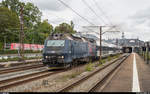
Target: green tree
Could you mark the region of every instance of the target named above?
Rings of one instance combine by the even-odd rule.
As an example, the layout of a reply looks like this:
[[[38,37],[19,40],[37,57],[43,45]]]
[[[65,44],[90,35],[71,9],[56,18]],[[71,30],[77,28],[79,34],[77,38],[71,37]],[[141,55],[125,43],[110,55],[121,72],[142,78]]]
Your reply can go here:
[[[21,12],[21,7],[23,7],[23,14],[24,24],[24,28],[27,30],[24,30],[25,36],[24,43],[42,43],[41,41],[43,40],[41,39],[45,37],[40,35],[43,35],[39,33],[41,32],[38,32],[43,29],[41,29],[39,30],[40,25],[39,23],[41,23],[41,18],[42,14],[38,8],[38,7],[33,4],[29,2],[25,3],[20,1],[21,0],[3,0],[1,4],[0,5],[0,6],[9,8],[10,9],[15,13],[16,13],[18,17],[20,16]],[[12,33],[15,34],[16,37],[14,37],[18,39],[19,35],[19,34],[20,33]],[[18,42],[19,42],[19,40],[15,41]],[[38,24],[38,27],[37,25]]]
[[[53,31],[53,26],[47,22],[49,21],[47,20],[45,20],[39,24],[37,30],[39,31],[37,32],[43,33],[45,38],[49,36],[48,35]]]
[[[31,43],[43,44],[45,39],[49,36],[47,35],[51,35],[50,34],[53,30],[53,26],[47,22],[49,21],[47,20],[42,21],[44,22],[40,22],[35,25],[33,30],[31,30],[26,32],[26,38],[29,40],[26,40],[26,42]]]
[[[56,26],[54,32],[57,33],[68,33],[72,34],[76,32],[74,29],[74,25],[72,20],[70,24],[72,25],[70,25],[66,23],[59,24],[59,26]]]
[[[18,0],[5,0],[3,1],[2,1],[1,5],[4,7],[6,7],[10,9],[14,12],[16,12],[19,17],[20,13],[21,5],[24,5],[24,3],[22,3]]]
[[[16,12],[19,17],[20,15],[21,11],[20,13],[21,7],[21,6],[25,7],[23,9],[23,14],[24,22],[25,26],[29,28],[33,28],[33,23],[36,23],[41,21],[41,18],[42,14],[38,8],[39,7],[32,5],[34,4],[27,2],[26,4],[23,2],[18,1],[20,0],[6,0],[2,1],[1,5],[10,9],[14,12]]]
[[[44,41],[51,33],[52,31],[53,33],[53,26],[47,22],[49,21],[47,20],[45,20],[38,25],[38,30],[37,28],[38,33],[39,33],[41,34],[39,35],[43,37],[42,42],[43,44],[44,42]]]
[[[24,18],[25,26],[32,28],[33,26],[33,24],[40,22],[41,22],[41,18],[42,14],[38,8],[38,7],[33,5],[33,4],[28,2],[24,7],[24,12],[23,10]]]
[[[6,29],[14,28],[18,28],[19,26],[19,18],[16,14],[16,13],[13,12],[9,9],[5,7],[0,7],[0,33],[6,32]]]
[[[18,37],[17,38],[18,29],[20,25],[19,18],[16,14],[17,13],[13,12],[9,9],[5,7],[0,7],[0,42],[4,42],[4,37],[8,37],[6,39],[7,42],[16,41]]]

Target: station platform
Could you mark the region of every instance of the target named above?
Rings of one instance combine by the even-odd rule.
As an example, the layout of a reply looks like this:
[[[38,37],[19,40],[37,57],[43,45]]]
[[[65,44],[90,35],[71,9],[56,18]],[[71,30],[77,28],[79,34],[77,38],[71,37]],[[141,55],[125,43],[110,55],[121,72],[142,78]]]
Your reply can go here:
[[[118,71],[113,77],[110,81],[101,92],[145,92],[150,91],[150,64],[146,64],[142,58],[137,54],[136,53],[132,53],[122,65],[121,63],[120,69]]]

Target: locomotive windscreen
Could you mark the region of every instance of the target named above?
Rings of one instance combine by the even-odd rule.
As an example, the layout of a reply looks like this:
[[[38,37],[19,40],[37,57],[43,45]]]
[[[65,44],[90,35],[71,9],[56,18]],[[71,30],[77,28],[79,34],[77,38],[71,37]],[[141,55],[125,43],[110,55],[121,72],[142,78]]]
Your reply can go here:
[[[47,42],[47,46],[52,46],[50,47],[54,46],[52,47],[64,46],[65,42],[65,40],[48,40]]]

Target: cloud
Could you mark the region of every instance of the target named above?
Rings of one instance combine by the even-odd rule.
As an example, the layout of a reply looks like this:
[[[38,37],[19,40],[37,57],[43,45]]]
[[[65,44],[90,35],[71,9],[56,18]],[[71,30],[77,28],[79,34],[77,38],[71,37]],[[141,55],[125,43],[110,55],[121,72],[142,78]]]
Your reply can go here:
[[[66,7],[62,6],[59,1],[55,0],[33,0],[32,2],[35,4],[42,10],[56,11],[62,11],[66,9]]]
[[[150,38],[148,37],[150,34],[150,19],[149,21],[150,17],[150,13],[149,10],[150,12],[150,7],[149,6],[142,9],[138,10],[132,15],[128,17],[129,23],[129,24],[127,23],[125,24],[128,24],[127,29],[129,31],[130,31],[128,36],[135,37],[133,38],[138,37],[143,40],[148,41],[150,40]]]
[[[132,20],[133,21],[137,23],[138,24],[142,24],[146,23],[147,24],[148,23],[149,25],[150,21],[149,18],[150,20],[150,14],[149,10],[150,12],[150,7],[145,9],[144,9],[136,12],[133,16],[130,17]]]
[[[117,25],[120,30],[121,31],[125,32],[126,37],[129,38],[136,38],[138,37],[143,40],[150,40],[149,36],[147,35],[150,35],[150,19],[149,21],[150,17],[150,0],[96,0],[98,5],[99,5],[108,17],[113,24],[113,25]],[[83,31],[82,30],[81,26],[89,26],[90,24],[71,11],[71,10],[67,8],[57,0],[21,0],[27,2],[31,2],[35,4],[42,12],[43,13],[42,18],[42,20],[47,19],[48,19],[49,23],[55,25],[55,26],[61,24],[59,23],[65,22],[69,23],[72,19],[75,25],[75,29],[79,31]],[[74,10],[87,19],[91,22],[97,25],[103,25],[103,22],[99,20],[99,18],[95,16],[85,4],[80,0],[61,0],[63,1],[73,8]],[[96,7],[94,2],[92,1],[94,0],[86,0],[91,7],[95,10],[97,14],[103,18],[105,18],[104,20],[108,22],[110,22],[106,20],[108,19],[104,17],[104,13],[100,13],[102,12]],[[98,33],[99,29],[98,29],[94,31],[97,31]],[[108,35],[108,37],[110,36],[112,35]]]

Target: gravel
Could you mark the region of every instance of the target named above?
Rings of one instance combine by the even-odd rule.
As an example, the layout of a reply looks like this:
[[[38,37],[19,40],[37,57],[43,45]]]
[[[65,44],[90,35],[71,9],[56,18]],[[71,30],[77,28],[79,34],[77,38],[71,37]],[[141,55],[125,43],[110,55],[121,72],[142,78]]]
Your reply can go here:
[[[3,80],[10,78],[9,79],[11,78],[18,77],[20,76],[29,74],[42,71],[46,70],[46,67],[40,67],[42,68],[38,68],[26,70],[19,71],[17,72],[9,73],[1,75],[0,76],[0,81]]]
[[[90,89],[88,88],[91,88],[91,86],[94,86],[92,85],[98,81],[102,80],[112,69],[115,69],[113,68],[119,64],[117,63],[112,63],[114,64],[108,67],[109,68],[104,69],[97,74],[91,77],[82,83],[80,84],[82,85],[77,85],[79,86],[72,88],[74,89],[69,90],[69,92],[86,92]]]
[[[55,74],[51,76],[47,77],[41,79],[26,83],[27,84],[23,84],[9,89],[3,90],[3,92],[55,92],[60,88],[61,88],[70,83],[73,83],[71,82],[77,80],[86,75],[90,73],[91,72],[85,71],[85,69],[87,65],[83,65],[82,67],[77,67],[67,71],[61,73]],[[84,91],[88,88],[83,88],[82,90],[82,87],[89,86],[89,84],[92,85],[93,81],[95,82],[100,79],[102,79],[101,76],[103,76],[107,73],[105,72],[109,72],[107,68],[107,70],[103,70],[103,72],[102,73],[98,73],[98,74],[94,76],[94,81],[93,79],[89,79],[86,83],[76,90],[73,91]],[[75,77],[70,77],[76,73],[76,72],[80,74],[79,75],[75,75]],[[105,62],[104,66],[106,64]],[[111,70],[111,67],[110,68]]]

